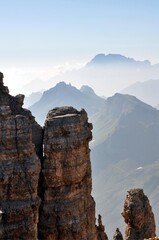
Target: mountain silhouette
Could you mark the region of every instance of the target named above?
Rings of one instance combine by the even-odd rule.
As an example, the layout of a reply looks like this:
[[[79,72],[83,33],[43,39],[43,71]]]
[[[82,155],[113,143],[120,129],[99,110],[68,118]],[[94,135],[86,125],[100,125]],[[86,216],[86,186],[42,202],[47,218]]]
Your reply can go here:
[[[149,61],[147,60],[141,61],[137,61],[132,58],[126,57],[120,54],[110,54],[106,55],[102,53],[101,54],[97,54],[87,65],[88,66],[99,66],[115,64],[126,64],[132,66],[137,66],[137,65],[141,67],[149,67],[151,65]]]
[[[91,116],[99,111],[102,107],[105,102],[105,99],[101,98],[102,97],[97,96],[91,88],[87,86],[84,86],[79,90],[71,85],[72,84],[67,84],[64,82],[60,82],[54,87],[44,92],[40,100],[34,104],[29,108],[40,124],[43,124],[44,121],[47,113],[50,109],[52,109],[56,107],[65,106],[72,106],[80,111],[82,107],[83,108],[87,111],[89,116]]]

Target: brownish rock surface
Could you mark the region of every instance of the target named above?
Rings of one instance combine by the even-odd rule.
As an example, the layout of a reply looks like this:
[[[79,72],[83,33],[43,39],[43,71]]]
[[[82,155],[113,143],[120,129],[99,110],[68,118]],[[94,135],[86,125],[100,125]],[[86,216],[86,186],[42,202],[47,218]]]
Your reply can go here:
[[[123,237],[119,229],[120,228],[117,228],[113,237],[113,240],[123,240]]]
[[[97,239],[100,240],[108,240],[108,238],[105,232],[105,228],[103,224],[102,223],[102,218],[100,214],[98,215],[98,219],[97,234]]]
[[[95,224],[95,202],[91,195],[92,187],[91,169],[89,143],[92,138],[92,125],[87,122],[87,115],[84,110],[78,111],[70,107],[57,108],[49,112],[43,130],[36,122],[30,111],[22,108],[24,96],[20,94],[14,97],[9,94],[9,89],[3,85],[3,74],[0,72],[0,239],[3,240],[27,240],[97,240],[97,228]],[[101,225],[99,226],[101,240],[105,240],[104,236],[104,227],[100,221]],[[44,147],[44,157],[43,154],[43,145]]]
[[[42,139],[37,141],[37,136],[42,136],[42,129],[35,121],[30,112],[22,108],[23,96],[13,97],[9,95],[8,88],[4,87],[3,82],[3,74],[0,72],[0,239],[12,240],[16,239],[37,239],[37,233],[38,211],[40,200],[37,194],[39,175],[41,166],[40,165],[40,161],[36,153],[36,149],[40,157],[40,147]],[[35,146],[33,143],[34,140]]]
[[[87,115],[84,110],[78,111],[70,107],[65,107],[61,108],[57,108],[49,112],[45,123],[44,142],[44,157],[42,175],[43,173],[43,199],[40,213],[39,236],[40,239],[48,240],[52,239],[65,240],[93,240],[97,239],[96,235],[95,218],[95,203],[91,195],[92,186],[91,171],[90,157],[89,142],[92,138],[92,132],[91,134],[92,125],[87,122]]]
[[[125,200],[123,212],[122,214],[124,218],[126,225],[127,223],[125,234],[125,240],[142,240],[148,238],[154,237],[155,235],[155,224],[154,215],[148,199],[146,195],[144,193],[142,189],[133,189],[129,190]]]

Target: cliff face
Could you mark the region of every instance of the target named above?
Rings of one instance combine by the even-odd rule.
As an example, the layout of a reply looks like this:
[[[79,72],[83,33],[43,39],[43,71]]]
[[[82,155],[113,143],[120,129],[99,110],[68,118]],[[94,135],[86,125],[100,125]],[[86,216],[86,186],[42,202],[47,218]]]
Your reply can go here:
[[[70,107],[60,108],[55,109],[49,112],[45,124],[44,130],[38,125],[29,111],[22,108],[24,97],[23,95],[18,95],[14,97],[9,94],[8,88],[3,85],[3,74],[0,72],[0,239],[26,239],[30,240],[41,239],[69,240],[73,239],[78,240],[97,240],[95,220],[95,202],[91,195],[92,186],[89,143],[92,138],[92,125],[87,122],[87,115],[85,111],[78,111]],[[43,145],[44,147],[44,157],[43,154]]]
[[[35,146],[32,139],[36,139],[37,153],[42,141],[37,141],[37,136],[42,136],[42,129],[34,120],[29,111],[22,109],[23,97],[22,95],[15,97],[10,96],[7,88],[3,86],[3,75],[0,73],[0,208],[1,212],[0,223],[0,239],[37,239],[38,209],[40,202],[37,192],[40,168],[40,161],[36,153]]]
[[[146,195],[144,193],[142,189],[131,189],[127,194],[122,215],[123,215],[126,225],[127,223],[125,234],[125,240],[141,240],[150,238],[155,236],[155,224],[154,215],[148,199]]]
[[[95,214],[95,204],[91,194],[92,187],[91,170],[88,142],[92,139],[92,132],[91,134],[92,125],[87,122],[87,113],[83,110],[80,112],[70,107],[64,107],[55,109],[49,112],[45,123],[44,140],[44,157],[42,174],[43,176],[43,198],[40,215],[39,233],[40,231],[39,239],[48,239],[69,240],[73,239],[80,240],[92,240],[96,239]]]

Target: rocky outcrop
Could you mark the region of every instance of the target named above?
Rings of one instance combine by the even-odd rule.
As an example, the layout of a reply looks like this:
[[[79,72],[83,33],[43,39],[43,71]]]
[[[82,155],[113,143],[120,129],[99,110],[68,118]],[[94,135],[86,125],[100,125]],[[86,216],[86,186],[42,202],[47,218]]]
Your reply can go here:
[[[113,237],[113,240],[123,240],[123,237],[119,229],[120,228],[117,228]]]
[[[43,173],[43,198],[40,212],[39,235],[39,239],[48,239],[69,240],[73,239],[78,240],[96,240],[95,213],[95,203],[91,195],[92,186],[90,157],[89,150],[89,142],[92,138],[92,132],[91,134],[92,125],[87,122],[87,115],[84,110],[78,111],[71,107],[65,107],[61,108],[57,108],[49,112],[45,123],[44,140],[44,157],[42,175]]]
[[[148,198],[145,195],[142,189],[132,189],[130,190],[129,190],[125,200],[123,212],[122,214],[124,218],[126,225],[127,223],[125,234],[125,240],[141,240],[151,238],[155,236],[155,224],[154,215],[151,208]]]
[[[0,72],[0,89],[1,93],[9,94],[9,92],[8,87],[4,86],[3,80],[4,76],[3,73]]]
[[[97,234],[97,239],[100,240],[108,240],[108,238],[105,232],[105,228],[103,224],[102,223],[102,218],[100,214],[98,215],[98,219]]]
[[[87,122],[87,115],[84,110],[78,111],[71,107],[64,107],[51,110],[47,116],[44,129],[38,125],[30,111],[23,108],[24,95],[20,94],[14,97],[9,94],[9,89],[3,85],[3,74],[0,72],[0,239],[5,240],[15,240],[19,239],[23,240],[35,240],[39,239],[44,240],[97,240],[97,229],[102,237],[98,239],[105,240],[104,227],[100,221],[100,226],[96,227],[95,222],[95,202],[91,195],[92,185],[90,155],[89,142],[92,138],[92,125]]]
[[[36,150],[40,157],[41,140],[37,140],[37,136],[42,136],[42,129],[35,121],[30,112],[22,108],[22,96],[14,97],[10,96],[9,93],[8,88],[3,85],[3,74],[0,72],[0,239],[37,239],[38,208],[40,204],[40,200],[37,194],[39,175],[41,167],[40,165],[40,161],[36,153]]]

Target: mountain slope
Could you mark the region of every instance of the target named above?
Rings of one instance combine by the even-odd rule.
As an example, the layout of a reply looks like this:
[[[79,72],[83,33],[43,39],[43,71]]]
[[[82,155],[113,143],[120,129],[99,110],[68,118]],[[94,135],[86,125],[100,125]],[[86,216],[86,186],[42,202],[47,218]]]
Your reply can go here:
[[[135,96],[141,100],[155,107],[156,106],[159,104],[159,93],[158,95],[159,89],[159,80],[150,80],[142,82],[137,82],[122,90],[121,93],[126,94],[130,94]]]
[[[117,226],[124,230],[124,223],[120,214],[123,205],[123,201],[127,190],[131,188],[142,187],[152,202],[152,206],[157,217],[158,215],[156,200],[159,196],[159,188],[157,183],[159,179],[158,175],[159,171],[159,111],[134,97],[129,95],[115,94],[114,96],[107,99],[103,110],[91,119],[94,124],[94,140],[91,145],[92,150],[91,152],[93,168],[93,176],[94,196],[96,200],[98,212],[101,212],[109,236],[114,231],[116,226]]]
[[[51,109],[56,107],[65,106],[72,106],[77,109],[79,110],[83,108],[88,112],[89,116],[93,115],[94,114],[100,110],[105,102],[105,99],[102,98],[97,96],[92,89],[89,88],[89,93],[91,90],[91,95],[87,93],[88,89],[88,86],[83,87],[81,91],[74,87],[69,84],[64,83],[66,82],[60,82],[54,87],[44,92],[40,100],[29,108],[32,112],[35,117],[36,117],[37,121],[41,124],[43,123],[47,112]],[[87,87],[87,92],[86,90]]]
[[[24,102],[24,107],[27,108],[29,107],[38,101],[39,101],[42,95],[42,92],[34,92],[32,93],[28,96],[25,97]]]

